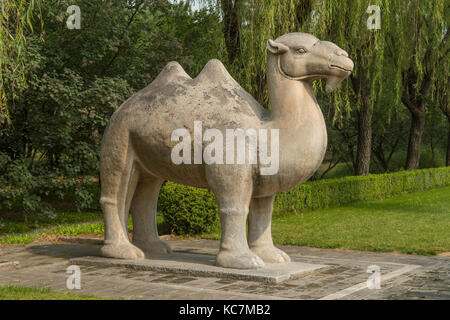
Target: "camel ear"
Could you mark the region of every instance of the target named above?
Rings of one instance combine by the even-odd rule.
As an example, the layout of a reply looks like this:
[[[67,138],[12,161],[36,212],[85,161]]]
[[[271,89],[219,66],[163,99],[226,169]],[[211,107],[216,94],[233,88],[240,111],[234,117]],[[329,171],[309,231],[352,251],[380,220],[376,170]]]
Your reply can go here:
[[[267,49],[272,53],[277,55],[282,54],[288,51],[289,49],[287,46],[281,43],[279,43],[269,39],[267,42]]]

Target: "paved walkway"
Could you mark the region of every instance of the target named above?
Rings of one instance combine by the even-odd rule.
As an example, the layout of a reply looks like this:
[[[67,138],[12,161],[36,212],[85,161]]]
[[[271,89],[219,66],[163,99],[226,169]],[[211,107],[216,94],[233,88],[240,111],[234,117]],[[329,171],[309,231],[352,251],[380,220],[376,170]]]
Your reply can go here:
[[[328,265],[326,267],[276,285],[258,282],[202,277],[147,271],[140,271],[114,267],[81,266],[81,289],[72,292],[111,298],[137,299],[315,299],[450,299],[450,258],[351,251],[290,246],[282,247],[291,257],[293,261]],[[57,242],[59,243],[36,243],[25,246],[0,246],[0,261],[19,261],[19,267],[0,268],[0,285],[17,285],[33,287],[38,286],[66,292],[67,267],[71,258],[98,254],[99,246],[95,245]],[[218,251],[218,241],[202,240],[169,241],[174,250],[180,251],[214,254]],[[381,289],[368,289],[366,283],[371,274],[367,273],[368,266],[379,266],[381,274]]]

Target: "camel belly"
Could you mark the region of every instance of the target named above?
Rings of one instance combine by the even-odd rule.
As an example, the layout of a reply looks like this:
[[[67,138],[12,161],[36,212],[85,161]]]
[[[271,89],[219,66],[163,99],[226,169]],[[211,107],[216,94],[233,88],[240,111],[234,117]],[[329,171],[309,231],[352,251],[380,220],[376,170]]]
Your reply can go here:
[[[178,183],[195,187],[204,188],[208,187],[205,174],[205,169],[203,164],[196,164],[192,163],[188,164],[175,164],[171,158],[172,147],[170,141],[166,139],[158,139],[158,136],[154,136],[150,139],[136,135],[132,135],[130,136],[137,161],[142,170],[146,173],[163,179]]]

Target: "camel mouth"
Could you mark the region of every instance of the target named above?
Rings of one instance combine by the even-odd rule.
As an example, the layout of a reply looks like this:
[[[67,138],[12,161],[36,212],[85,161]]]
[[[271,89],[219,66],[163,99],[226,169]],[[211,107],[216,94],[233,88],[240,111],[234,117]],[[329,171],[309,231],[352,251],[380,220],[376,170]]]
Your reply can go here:
[[[345,77],[349,76],[353,70],[354,68],[354,64],[352,60],[347,56],[343,54],[339,54],[341,55],[330,55],[328,65],[330,69],[336,69],[345,73]]]
[[[339,69],[346,72],[350,73],[354,70],[350,69],[340,66],[334,64],[330,64],[330,68]]]

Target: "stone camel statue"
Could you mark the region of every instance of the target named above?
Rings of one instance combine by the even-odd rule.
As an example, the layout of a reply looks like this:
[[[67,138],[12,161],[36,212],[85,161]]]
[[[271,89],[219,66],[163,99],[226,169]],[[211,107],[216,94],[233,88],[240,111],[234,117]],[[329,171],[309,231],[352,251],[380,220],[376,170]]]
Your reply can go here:
[[[326,125],[313,91],[312,81],[321,78],[326,79],[326,91],[330,92],[353,71],[353,63],[346,52],[331,42],[321,41],[312,35],[303,33],[291,33],[267,42],[267,73],[271,110],[265,109],[230,76],[220,61],[211,59],[196,78],[189,77],[178,63],[170,62],[152,83],[128,99],[112,115],[102,140],[100,166],[101,188],[101,202],[105,224],[105,240],[101,252],[102,256],[126,259],[138,259],[150,256],[154,253],[170,253],[170,247],[159,239],[156,224],[157,201],[162,183],[167,180],[186,185],[211,189],[217,198],[222,231],[220,249],[216,258],[216,265],[224,267],[246,269],[261,268],[267,263],[285,263],[290,261],[289,256],[273,245],[271,233],[272,212],[275,195],[304,182],[319,168],[325,154],[327,143]],[[202,121],[203,128],[216,128],[223,131],[227,128],[279,129],[279,167],[276,174],[262,175],[259,171],[261,164],[174,164],[171,160],[171,151],[175,143],[171,139],[171,133],[178,128],[185,128],[193,133],[194,121]],[[133,235],[131,244],[128,234],[127,225],[129,211],[133,221]],[[246,224],[248,216],[248,240],[246,236]]]

